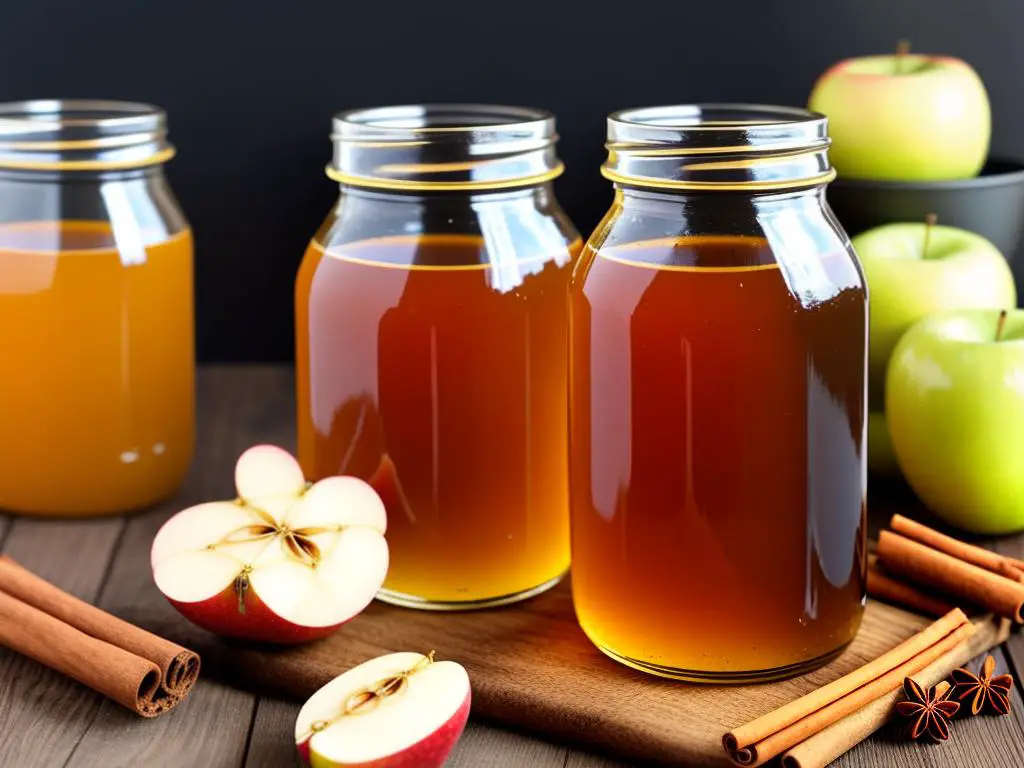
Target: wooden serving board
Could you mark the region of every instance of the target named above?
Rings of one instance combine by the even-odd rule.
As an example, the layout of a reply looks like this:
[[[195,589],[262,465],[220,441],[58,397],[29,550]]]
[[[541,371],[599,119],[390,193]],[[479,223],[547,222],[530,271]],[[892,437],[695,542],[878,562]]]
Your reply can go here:
[[[291,650],[261,649],[226,643],[186,622],[160,595],[150,577],[149,548],[159,527],[172,513],[203,500],[232,498],[233,463],[247,446],[266,441],[288,448],[294,447],[293,414],[294,386],[289,372],[278,368],[224,368],[207,370],[200,379],[199,416],[202,437],[191,476],[177,498],[130,521],[119,540],[122,554],[109,574],[110,595],[100,606],[202,653],[204,678],[221,677],[247,689],[283,694],[300,701],[342,671],[369,658],[397,650],[437,651],[438,658],[456,659],[467,667],[473,684],[472,718],[488,720],[635,761],[708,765],[726,765],[719,738],[726,731],[842,675],[891,648],[928,623],[927,619],[881,604],[870,603],[856,642],[834,663],[800,678],[757,686],[731,687],[696,686],[659,679],[630,669],[605,657],[588,641],[576,623],[568,582],[527,602],[503,608],[463,613],[430,613],[374,604],[329,639]],[[971,640],[978,654],[1000,642],[996,628],[988,623]]]
[[[239,685],[301,699],[343,671],[370,658],[393,651],[436,651],[438,658],[460,661],[469,671],[473,688],[472,716],[630,759],[679,764],[728,765],[720,740],[724,732],[835,679],[888,650],[926,625],[929,620],[887,605],[870,601],[859,635],[847,651],[827,666],[796,679],[767,684],[742,686],[691,685],[652,677],[606,658],[587,639],[576,623],[567,581],[549,592],[519,605],[473,612],[437,613],[397,608],[376,602],[329,639],[290,650],[263,649],[227,644],[162,611],[154,626],[153,616],[126,616],[202,653],[206,673],[222,675]],[[983,620],[972,642],[979,654],[1001,641],[996,624]]]

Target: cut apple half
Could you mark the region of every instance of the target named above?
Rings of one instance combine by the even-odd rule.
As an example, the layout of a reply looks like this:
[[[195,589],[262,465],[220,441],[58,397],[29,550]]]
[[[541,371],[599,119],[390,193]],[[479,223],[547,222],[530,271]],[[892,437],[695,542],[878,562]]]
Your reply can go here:
[[[298,643],[326,636],[369,605],[384,580],[388,566],[385,508],[378,494],[366,483],[353,477],[331,477],[308,485],[294,457],[275,446],[255,446],[240,456],[235,473],[239,499],[194,505],[171,518],[158,532],[150,554],[156,586],[180,613],[199,626],[221,635],[274,643]]]
[[[349,670],[319,689],[305,704],[298,715],[295,731],[296,744],[303,764],[311,767],[356,766],[379,768],[441,768],[463,731],[470,711],[471,696],[469,677],[462,665],[451,661],[434,661],[433,655],[404,652],[377,657]]]

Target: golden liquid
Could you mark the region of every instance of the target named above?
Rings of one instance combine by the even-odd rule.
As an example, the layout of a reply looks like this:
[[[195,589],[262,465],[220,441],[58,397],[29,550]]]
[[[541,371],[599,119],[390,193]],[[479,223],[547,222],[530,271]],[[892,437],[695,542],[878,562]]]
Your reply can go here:
[[[828,657],[853,639],[861,618],[864,593],[864,446],[866,301],[856,264],[844,254],[821,257],[810,253],[802,263],[779,265],[764,240],[722,237],[641,243],[599,254],[584,250],[571,298],[571,480],[574,602],[582,626],[594,642],[612,656],[653,673],[696,679],[743,679],[778,675]]]
[[[0,359],[5,361],[0,397],[0,508],[28,513],[73,514],[118,511],[147,505],[173,492],[186,473],[194,441],[194,363],[191,234],[186,231],[157,244],[143,246],[116,242],[109,223],[62,221],[0,225]]]
[[[567,451],[567,288],[575,247],[518,261],[488,253],[482,239],[465,236],[386,237],[344,245],[326,252],[315,241],[308,249],[296,282],[299,459],[309,479],[344,473],[370,480],[387,503],[391,564],[384,588],[404,600],[458,605],[488,602],[524,593],[559,578],[569,566]]]

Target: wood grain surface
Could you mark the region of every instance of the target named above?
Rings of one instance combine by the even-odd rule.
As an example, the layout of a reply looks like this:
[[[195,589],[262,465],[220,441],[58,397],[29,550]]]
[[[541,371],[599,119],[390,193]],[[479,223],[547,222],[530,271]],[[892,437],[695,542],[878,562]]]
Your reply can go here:
[[[473,712],[479,717],[626,758],[698,765],[729,765],[720,743],[723,733],[849,672],[898,644],[927,624],[928,620],[882,604],[871,602],[856,640],[835,662],[808,675],[772,684],[745,686],[706,686],[684,685],[650,677],[606,658],[588,641],[576,623],[568,583],[522,604],[486,611],[457,613],[417,612],[376,603],[327,640],[288,650],[261,650],[225,644],[179,621],[149,627],[201,652],[206,663],[237,682],[301,700],[341,672],[368,659],[397,650],[437,651],[438,657],[458,660],[468,669],[474,690]],[[997,629],[987,622],[978,633],[990,646],[996,641]]]
[[[180,709],[154,721],[142,721],[84,688],[4,649],[0,649],[0,767],[34,768],[68,765],[91,768],[143,765],[172,768],[267,768],[293,765],[292,729],[300,702],[256,693],[253,680],[234,688],[215,678],[216,666],[205,665],[203,679]],[[152,535],[170,514],[196,501],[231,496],[231,466],[238,453],[252,443],[266,441],[292,447],[293,388],[291,371],[284,367],[225,366],[201,371],[199,399],[200,442],[191,475],[177,498],[143,514],[97,521],[41,521],[0,516],[0,550],[69,590],[117,614],[188,635],[192,631],[156,593],[149,574],[148,555]],[[897,727],[887,728],[839,759],[837,766],[947,766],[961,768],[1024,765],[1022,707],[1019,692],[1014,693],[1014,714],[1004,718],[980,717],[956,722],[952,742],[935,747],[908,744]],[[447,768],[622,768],[642,761],[623,762],[569,745],[513,732],[493,723],[481,724],[475,715]],[[915,517],[926,515],[910,494],[896,491],[871,504],[874,525],[895,509]],[[657,698],[642,690],[679,687],[640,676],[630,706],[657,710]],[[1024,640],[1016,634],[996,657],[1015,672],[1024,667]],[[580,649],[583,688],[570,694],[584,696],[594,669],[613,662]],[[604,723],[582,720],[575,723],[574,745],[594,740],[590,732]],[[995,541],[992,546],[1008,554],[1024,556],[1024,536]],[[556,593],[547,602],[565,600]]]

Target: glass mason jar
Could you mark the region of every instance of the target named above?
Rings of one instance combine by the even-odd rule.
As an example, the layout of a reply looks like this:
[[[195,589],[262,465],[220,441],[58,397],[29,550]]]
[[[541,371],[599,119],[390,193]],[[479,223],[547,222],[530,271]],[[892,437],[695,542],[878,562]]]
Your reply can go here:
[[[431,609],[477,608],[524,599],[557,583],[569,566],[567,447],[567,300],[571,268],[581,248],[580,237],[556,202],[551,182],[563,169],[555,151],[555,120],[549,113],[516,107],[473,105],[397,106],[347,112],[334,117],[334,159],[327,174],[340,184],[340,199],[308,247],[296,281],[298,456],[308,479],[344,473],[370,481],[386,502],[391,565],[380,599],[400,605]]]
[[[174,493],[190,464],[194,439],[193,262],[191,232],[165,180],[161,165],[171,157],[164,112],[150,105],[102,101],[34,101],[0,105],[0,359],[6,361],[0,397],[0,509],[26,514],[75,515],[114,513],[146,506]]]
[[[827,119],[804,110],[744,105],[648,107],[614,114],[608,119],[608,158],[602,173],[615,184],[614,204],[585,247],[572,278],[570,309],[570,465],[574,604],[583,630],[602,651],[625,664],[657,675],[697,681],[736,682],[789,677],[830,660],[853,639],[861,619],[865,597],[865,451],[867,296],[860,266],[825,200],[825,186],[835,176],[827,161]]]

